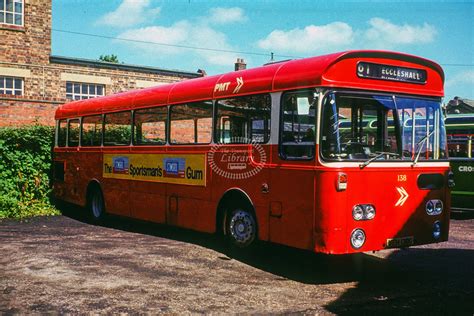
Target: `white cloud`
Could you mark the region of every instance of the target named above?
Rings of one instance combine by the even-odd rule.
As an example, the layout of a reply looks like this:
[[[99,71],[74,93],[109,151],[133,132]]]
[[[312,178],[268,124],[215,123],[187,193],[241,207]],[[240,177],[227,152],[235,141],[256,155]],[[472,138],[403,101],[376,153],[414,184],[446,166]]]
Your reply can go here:
[[[277,53],[303,54],[322,53],[351,48],[364,48],[390,49],[403,45],[411,45],[431,43],[435,40],[437,32],[435,27],[427,23],[420,25],[410,25],[408,24],[398,25],[381,18],[375,17],[368,21],[369,27],[358,29],[344,22],[335,22],[324,25],[309,25],[303,28],[297,28],[290,30],[274,30],[265,37],[257,42],[258,47],[267,50],[273,51]]]
[[[137,52],[152,54],[158,59],[165,59],[172,55],[181,55],[185,58],[194,60],[202,64],[206,63],[214,65],[228,67],[232,66],[239,54],[202,49],[188,49],[184,47],[206,48],[223,50],[228,51],[235,51],[239,49],[229,44],[226,34],[213,27],[213,25],[239,22],[243,22],[247,20],[244,10],[238,7],[228,8],[223,8],[217,7],[210,10],[208,16],[204,16],[193,19],[188,19],[176,22],[170,26],[165,26],[159,25],[137,28],[130,28],[117,36],[118,38],[146,42],[148,43],[130,42],[120,42],[132,47]],[[141,6],[145,8],[149,6],[149,0],[140,0],[145,3]]]
[[[125,39],[158,43],[191,47],[201,47],[218,48],[224,50],[235,50],[228,42],[225,34],[216,30],[205,24],[197,24],[185,20],[176,23],[169,27],[163,26],[153,26],[128,30],[117,36]],[[232,65],[238,55],[221,52],[202,50],[193,50],[177,47],[162,45],[156,45],[148,43],[137,43],[129,42],[128,44],[148,53],[155,54],[157,58],[164,57],[171,54],[175,55],[181,54],[190,58],[193,53],[197,55],[208,63],[216,65],[227,66]]]
[[[447,78],[445,86],[448,87],[453,87],[459,85],[465,85],[463,84],[469,85],[473,85],[474,87],[474,70],[468,70],[461,72],[451,77]]]
[[[149,8],[150,4],[150,0],[123,0],[119,7],[114,11],[108,13],[101,17],[97,22],[97,24],[110,26],[115,27],[128,27],[136,25],[151,19],[157,16],[160,12],[160,8]]]
[[[304,53],[308,53],[319,52],[346,46],[354,41],[354,32],[351,26],[346,23],[340,22],[334,22],[329,24],[319,26],[313,25],[306,26],[304,29],[296,28],[288,31],[278,30],[274,30],[265,38],[257,42],[258,46],[263,49],[281,52]]]
[[[399,25],[394,24],[387,20],[377,17],[369,20],[370,28],[365,31],[365,38],[373,45],[378,47],[387,48],[402,44],[402,45],[413,44],[424,44],[433,42],[437,32],[434,26],[427,23],[425,23],[421,26],[405,24]]]
[[[217,7],[210,10],[211,16],[208,18],[210,22],[218,24],[225,24],[239,22],[243,22],[247,20],[247,18],[244,13],[244,10],[238,7],[226,8]]]
[[[170,27],[156,26],[152,26],[128,30],[118,35],[118,38],[146,42],[161,43],[171,45],[176,45],[181,44],[189,38],[189,31],[190,27],[188,22],[183,21],[177,23]],[[169,46],[155,45],[148,43],[136,43],[130,42],[129,44],[133,45],[143,50],[151,52],[157,52],[165,54],[174,54],[178,53],[180,49],[175,47]]]

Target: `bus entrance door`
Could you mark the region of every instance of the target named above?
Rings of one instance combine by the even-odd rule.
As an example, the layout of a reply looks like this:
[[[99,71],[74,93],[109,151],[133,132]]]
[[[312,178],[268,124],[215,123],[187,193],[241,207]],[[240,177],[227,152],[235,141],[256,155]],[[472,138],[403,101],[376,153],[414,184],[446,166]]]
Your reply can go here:
[[[269,226],[269,237],[270,241],[304,249],[311,249],[313,244],[313,218],[315,187],[315,143],[317,94],[312,90],[302,90],[283,93],[281,97],[279,143],[277,152],[273,153],[272,160],[276,168],[272,168],[271,181],[269,188],[270,197]]]
[[[315,172],[313,166],[314,162],[308,162],[306,169],[293,169],[292,166],[280,166],[272,170],[269,188],[270,197],[269,208],[269,240],[273,242],[304,249],[311,249],[313,244],[312,231],[314,200],[314,176]]]

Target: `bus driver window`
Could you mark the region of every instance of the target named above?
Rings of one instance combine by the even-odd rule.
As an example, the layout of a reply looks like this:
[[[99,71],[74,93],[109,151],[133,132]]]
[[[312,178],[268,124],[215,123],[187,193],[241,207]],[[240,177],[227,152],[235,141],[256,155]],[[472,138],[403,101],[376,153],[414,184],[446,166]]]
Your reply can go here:
[[[315,111],[318,99],[313,91],[306,90],[306,91],[291,92],[283,95],[282,102],[280,134],[280,155],[283,159],[292,160],[309,160],[314,157],[315,145],[315,121],[316,123]]]

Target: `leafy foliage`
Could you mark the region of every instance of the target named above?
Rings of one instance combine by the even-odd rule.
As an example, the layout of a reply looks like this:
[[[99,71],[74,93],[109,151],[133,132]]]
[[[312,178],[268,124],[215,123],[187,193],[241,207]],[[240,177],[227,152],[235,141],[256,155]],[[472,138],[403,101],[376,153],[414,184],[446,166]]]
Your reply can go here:
[[[118,56],[113,54],[109,55],[100,55],[99,60],[102,61],[114,63],[119,63]]]
[[[51,191],[50,183],[51,165],[51,150],[53,145],[54,135],[54,128],[45,126],[35,125],[34,126],[14,127],[8,127],[0,128],[0,218],[22,218],[30,216],[45,215],[55,215],[60,213],[51,205],[49,198]]]

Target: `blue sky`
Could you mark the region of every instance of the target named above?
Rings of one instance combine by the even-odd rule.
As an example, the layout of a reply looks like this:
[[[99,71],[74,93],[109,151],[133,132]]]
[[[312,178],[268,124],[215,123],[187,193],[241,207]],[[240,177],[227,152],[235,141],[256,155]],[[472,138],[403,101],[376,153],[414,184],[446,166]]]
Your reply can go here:
[[[431,59],[441,64],[446,74],[445,94],[447,100],[457,96],[474,99],[474,1],[276,1],[264,0],[258,1],[134,0],[53,0],[53,33],[52,54],[62,56],[95,59],[104,54],[116,54],[121,62],[125,63],[191,71],[204,68],[209,75],[232,71],[236,57],[244,58],[249,67],[257,67],[269,61],[271,51],[275,54],[275,60],[312,56],[350,49],[379,49],[399,51]],[[97,37],[75,34],[65,32],[75,32],[105,36]],[[166,44],[157,45],[148,42]]]

